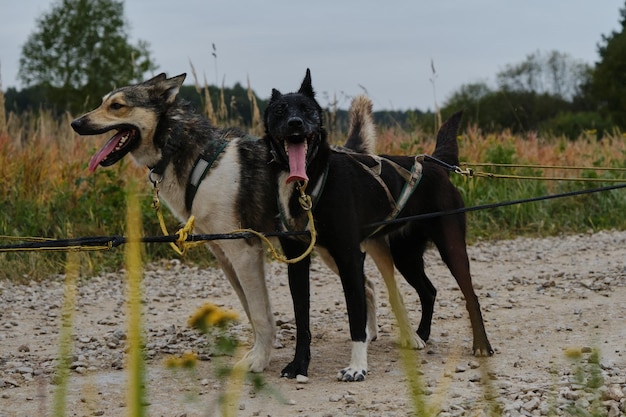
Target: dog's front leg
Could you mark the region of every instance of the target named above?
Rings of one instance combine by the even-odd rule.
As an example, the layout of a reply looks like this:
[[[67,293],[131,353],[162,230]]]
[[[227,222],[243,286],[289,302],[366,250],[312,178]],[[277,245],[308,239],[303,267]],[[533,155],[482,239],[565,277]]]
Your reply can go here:
[[[309,278],[310,256],[308,256],[301,261],[288,266],[289,284],[293,303],[296,325],[296,346],[294,359],[281,371],[281,376],[289,378],[297,378],[298,375],[304,376],[308,376],[308,369],[311,357],[310,350],[311,339],[310,326],[310,283]],[[286,256],[290,259],[298,256],[304,252],[307,246],[298,241],[286,239],[281,239],[281,245]]]
[[[269,365],[275,334],[274,318],[272,312],[264,274],[264,255],[262,246],[258,244],[251,245],[242,240],[217,243],[213,241],[210,247],[225,274],[239,298],[253,329],[254,335],[254,346],[241,358],[241,363],[252,372],[261,372]]]

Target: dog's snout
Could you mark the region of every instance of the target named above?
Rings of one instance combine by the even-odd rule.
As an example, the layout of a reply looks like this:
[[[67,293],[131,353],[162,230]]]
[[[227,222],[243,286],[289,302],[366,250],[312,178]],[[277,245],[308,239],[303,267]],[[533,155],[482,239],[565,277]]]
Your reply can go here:
[[[304,123],[301,117],[290,117],[288,121],[288,126],[290,127],[299,128],[297,127],[302,127]]]
[[[78,119],[74,119],[71,123],[71,126],[75,131],[79,129],[82,125],[82,121],[81,118],[76,118]]]

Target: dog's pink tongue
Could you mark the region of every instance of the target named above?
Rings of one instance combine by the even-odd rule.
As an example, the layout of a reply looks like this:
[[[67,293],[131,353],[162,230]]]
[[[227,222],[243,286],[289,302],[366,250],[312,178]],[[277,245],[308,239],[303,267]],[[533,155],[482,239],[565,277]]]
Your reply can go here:
[[[89,164],[89,168],[90,172],[94,172],[98,166],[115,148],[121,139],[123,135],[119,133],[114,136],[95,154],[92,157]]]
[[[305,142],[295,144],[293,143],[288,143],[288,148],[287,148],[289,160],[290,174],[286,181],[287,184],[296,181],[301,180],[308,181],[308,177],[306,173],[306,149]]]

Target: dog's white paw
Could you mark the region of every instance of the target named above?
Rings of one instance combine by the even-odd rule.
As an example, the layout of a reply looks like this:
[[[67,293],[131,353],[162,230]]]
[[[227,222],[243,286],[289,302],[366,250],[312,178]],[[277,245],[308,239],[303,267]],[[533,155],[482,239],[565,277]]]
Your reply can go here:
[[[260,349],[252,349],[246,353],[242,359],[237,362],[236,366],[245,366],[250,372],[257,373],[263,372],[269,365],[270,359],[270,354],[264,352]]]
[[[399,339],[399,346],[404,349],[421,350],[425,348],[426,344],[417,334],[412,332],[411,334],[405,335],[401,335]]]
[[[367,364],[367,351],[368,343],[364,342],[352,341],[352,351],[350,364],[347,367],[340,370],[337,375],[337,380],[348,382],[355,382],[364,381],[367,374],[368,365]]]
[[[338,372],[337,377],[338,380],[346,382],[359,382],[364,381],[367,374],[367,369],[356,369],[349,367],[346,368],[344,368]]]

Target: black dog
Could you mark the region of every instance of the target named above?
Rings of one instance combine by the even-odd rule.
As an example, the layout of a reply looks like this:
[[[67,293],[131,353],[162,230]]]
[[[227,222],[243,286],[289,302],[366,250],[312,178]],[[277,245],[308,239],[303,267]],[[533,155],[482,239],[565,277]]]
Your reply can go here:
[[[280,214],[285,228],[301,230],[306,226],[307,216],[299,201],[299,187],[306,186],[312,195],[318,252],[339,272],[345,295],[353,344],[350,365],[339,372],[338,377],[345,381],[361,381],[367,373],[367,346],[373,335],[368,331],[363,247],[378,263],[394,264],[418,293],[423,307],[422,317],[417,333],[425,341],[429,337],[436,290],[424,272],[422,255],[429,241],[434,242],[442,258],[457,281],[465,297],[474,335],[473,351],[475,355],[492,355],[493,351],[487,338],[477,297],[473,290],[465,241],[465,216],[458,214],[378,227],[371,225],[392,217],[402,217],[449,210],[463,207],[462,198],[449,179],[448,170],[427,158],[418,163],[414,157],[369,155],[338,151],[329,145],[323,123],[323,112],[315,98],[308,69],[298,92],[284,95],[274,89],[264,116],[266,137],[280,171],[277,178]],[[309,271],[310,261],[308,257],[303,261],[289,266],[289,283],[294,304],[297,332],[295,358],[282,371],[283,376],[293,378],[299,375],[307,375],[310,360],[309,299]],[[458,112],[440,128],[433,157],[453,165],[458,164],[458,148],[456,136],[461,116]],[[289,258],[303,253],[309,242],[288,238],[281,238],[282,249]],[[406,185],[417,181],[414,191]]]

